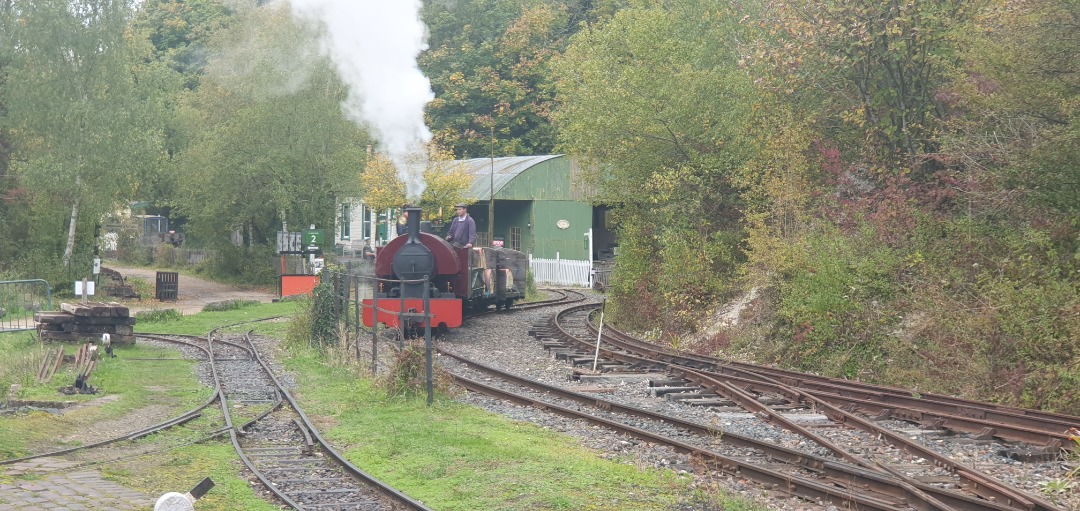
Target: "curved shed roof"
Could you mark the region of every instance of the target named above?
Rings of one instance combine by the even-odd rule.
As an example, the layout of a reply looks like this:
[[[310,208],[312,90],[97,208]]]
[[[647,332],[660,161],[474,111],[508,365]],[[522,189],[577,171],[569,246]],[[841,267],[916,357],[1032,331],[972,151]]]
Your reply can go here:
[[[455,162],[464,166],[474,177],[467,197],[479,201],[490,199],[493,187],[495,197],[512,181],[528,169],[546,161],[560,157],[563,155],[540,155],[538,156],[526,156],[487,158],[474,158]]]

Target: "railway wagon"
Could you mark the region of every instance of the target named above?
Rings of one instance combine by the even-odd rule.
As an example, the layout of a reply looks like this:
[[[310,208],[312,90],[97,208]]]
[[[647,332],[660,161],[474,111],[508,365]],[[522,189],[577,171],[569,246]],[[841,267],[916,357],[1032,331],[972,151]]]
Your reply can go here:
[[[426,283],[432,327],[443,329],[461,327],[466,316],[491,309],[507,309],[524,297],[528,260],[524,253],[510,249],[493,247],[476,247],[468,249],[454,245],[432,232],[429,223],[420,221],[421,208],[408,208],[408,234],[396,238],[377,250],[374,275],[379,279],[374,292],[378,302],[377,321],[389,327],[422,328],[426,322],[420,314],[424,309],[424,292]],[[374,299],[364,299],[363,304],[363,322],[370,328],[376,316],[373,309]]]

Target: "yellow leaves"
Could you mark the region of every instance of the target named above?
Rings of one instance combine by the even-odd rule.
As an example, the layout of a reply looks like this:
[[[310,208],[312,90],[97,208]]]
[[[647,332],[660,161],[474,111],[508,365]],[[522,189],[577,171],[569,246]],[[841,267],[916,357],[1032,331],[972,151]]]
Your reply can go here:
[[[391,161],[380,153],[376,153],[367,163],[365,170],[361,177],[361,186],[365,190],[364,201],[373,207],[379,209],[399,207],[405,202],[405,185],[398,176],[397,169]]]
[[[421,151],[405,156],[403,164],[419,168],[418,172],[424,184],[424,190],[415,204],[423,208],[425,219],[434,219],[441,210],[448,215],[453,211],[452,205],[463,200],[472,180],[472,176],[462,164],[454,162],[453,154],[433,141]],[[364,201],[376,209],[397,208],[407,202],[416,201],[415,197],[406,197],[406,185],[402,180],[401,173],[387,157],[377,153],[368,161],[364,172],[360,177],[364,193]]]

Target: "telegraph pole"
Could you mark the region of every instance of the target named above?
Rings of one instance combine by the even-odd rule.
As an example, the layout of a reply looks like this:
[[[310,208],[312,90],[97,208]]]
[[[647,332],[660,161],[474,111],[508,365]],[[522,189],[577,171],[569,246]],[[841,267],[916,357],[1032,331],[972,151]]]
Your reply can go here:
[[[488,246],[494,246],[494,238],[493,234],[494,230],[494,156],[494,124],[492,124],[491,129],[490,148],[491,160],[491,164],[489,196],[488,234]]]

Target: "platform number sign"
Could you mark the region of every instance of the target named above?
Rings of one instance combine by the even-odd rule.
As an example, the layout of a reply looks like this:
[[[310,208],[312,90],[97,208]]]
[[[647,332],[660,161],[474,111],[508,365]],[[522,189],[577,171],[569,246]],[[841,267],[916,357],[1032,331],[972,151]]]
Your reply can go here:
[[[306,230],[304,234],[304,244],[310,247],[319,247],[323,246],[324,234],[323,230],[319,229],[313,230]]]

